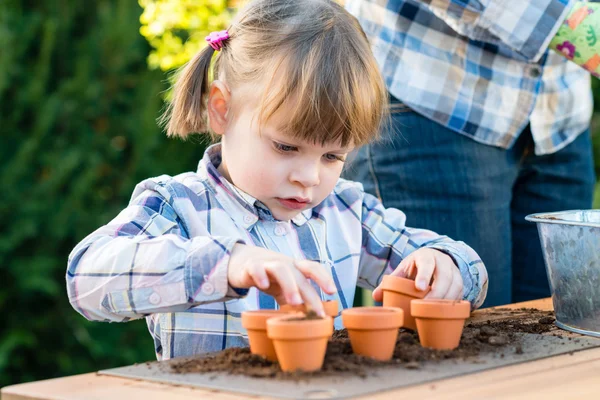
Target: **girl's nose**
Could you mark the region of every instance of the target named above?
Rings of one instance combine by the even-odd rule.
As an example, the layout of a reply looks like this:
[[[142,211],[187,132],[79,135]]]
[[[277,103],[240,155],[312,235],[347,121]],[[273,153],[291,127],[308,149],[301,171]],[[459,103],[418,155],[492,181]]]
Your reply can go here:
[[[290,178],[291,181],[300,183],[303,187],[311,187],[319,185],[320,181],[319,172],[319,165],[307,163],[300,165],[291,173]]]

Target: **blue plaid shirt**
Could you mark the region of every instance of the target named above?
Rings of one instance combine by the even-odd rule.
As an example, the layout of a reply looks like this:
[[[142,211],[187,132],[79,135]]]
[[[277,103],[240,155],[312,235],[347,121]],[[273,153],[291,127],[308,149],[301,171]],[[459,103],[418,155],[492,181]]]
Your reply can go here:
[[[337,299],[341,310],[352,306],[356,285],[373,290],[379,283],[383,275],[391,273],[404,257],[421,247],[438,249],[450,255],[458,265],[464,282],[464,297],[476,308],[483,302],[487,291],[487,271],[477,255],[469,246],[426,230],[405,227],[405,215],[397,209],[384,208],[377,198],[365,193],[360,184],[340,179],[332,193],[318,206],[304,211],[290,221],[279,221],[258,201],[231,184],[218,173],[217,168],[221,161],[220,144],[208,148],[196,171],[172,177],[163,176],[143,181],[136,187],[129,205],[113,220],[89,235],[70,253],[66,278],[69,298],[73,307],[89,320],[124,321],[145,317],[154,340],[158,360],[220,350],[233,346],[247,346],[247,335],[241,324],[240,313],[245,310],[278,308],[273,298],[255,289],[237,290],[228,285],[227,268],[232,247],[237,243],[260,246],[300,259],[319,261],[333,276],[338,292],[332,297],[320,291],[322,299]],[[342,328],[340,317],[335,319],[336,328]]]
[[[592,111],[592,99],[589,73],[556,53],[546,50],[550,41],[567,15],[571,1],[563,0],[345,0],[346,8],[358,18],[369,39],[390,93],[417,112],[453,130],[483,143],[508,149],[529,122],[535,145],[535,153],[539,155],[552,153],[563,148],[589,127]]]

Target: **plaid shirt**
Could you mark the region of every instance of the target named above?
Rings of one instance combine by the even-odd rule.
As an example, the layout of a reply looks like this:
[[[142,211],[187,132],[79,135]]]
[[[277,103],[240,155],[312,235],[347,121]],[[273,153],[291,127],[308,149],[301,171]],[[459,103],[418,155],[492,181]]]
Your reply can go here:
[[[417,112],[455,131],[470,137],[479,142],[508,149],[529,122],[535,144],[535,153],[539,155],[552,153],[563,148],[589,127],[592,110],[592,99],[589,73],[556,53],[547,51],[547,46],[569,12],[568,0],[346,0],[346,8],[358,18],[370,40],[390,93]]]
[[[476,308],[483,302],[487,291],[487,272],[477,254],[467,245],[429,231],[405,227],[405,214],[396,209],[385,209],[376,198],[364,192],[360,184],[340,179],[332,193],[318,206],[304,211],[290,221],[279,221],[258,201],[229,183],[216,171],[220,161],[220,144],[208,148],[196,171],[172,177],[164,176],[143,181],[136,187],[129,205],[115,219],[86,237],[70,254],[66,279],[70,302],[75,309],[90,320],[121,321],[146,317],[154,342],[158,360],[219,350],[234,346],[247,346],[247,335],[241,324],[241,311],[278,308],[273,298],[253,288],[246,290],[234,289],[228,285],[227,268],[232,247],[237,243],[260,246],[300,259],[319,261],[333,276],[338,292],[331,297],[318,289],[323,299],[337,299],[341,309],[352,307],[356,286],[372,289],[411,252],[422,247],[438,249],[450,255],[458,265],[464,282],[464,297]],[[337,328],[342,328],[340,317],[334,320]]]

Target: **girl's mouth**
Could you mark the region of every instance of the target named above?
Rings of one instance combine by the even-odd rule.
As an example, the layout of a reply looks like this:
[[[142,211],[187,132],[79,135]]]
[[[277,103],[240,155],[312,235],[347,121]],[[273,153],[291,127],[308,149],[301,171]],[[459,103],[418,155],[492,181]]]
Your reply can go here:
[[[278,201],[285,207],[289,209],[296,210],[302,209],[306,207],[309,203],[309,201],[300,201],[294,198],[287,198],[285,199],[281,198],[277,198]]]

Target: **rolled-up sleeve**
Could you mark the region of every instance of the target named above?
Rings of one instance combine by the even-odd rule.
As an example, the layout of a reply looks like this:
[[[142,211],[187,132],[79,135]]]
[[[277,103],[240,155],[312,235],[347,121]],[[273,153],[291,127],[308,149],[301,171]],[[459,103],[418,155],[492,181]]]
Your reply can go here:
[[[156,191],[145,189],[114,220],[92,233],[74,248],[69,257],[66,277],[69,300],[73,307],[87,319],[107,321],[124,321],[143,317],[151,313],[178,312],[200,304],[227,300],[245,295],[244,291],[233,290],[228,284],[227,271],[231,251],[235,243],[244,243],[240,238],[201,235],[190,238],[183,218],[173,205],[174,200]],[[176,202],[186,202],[180,198]]]

